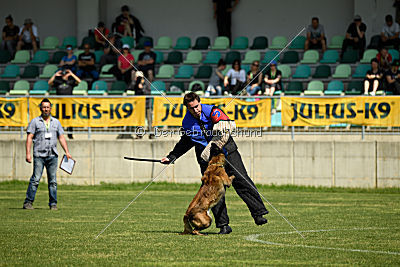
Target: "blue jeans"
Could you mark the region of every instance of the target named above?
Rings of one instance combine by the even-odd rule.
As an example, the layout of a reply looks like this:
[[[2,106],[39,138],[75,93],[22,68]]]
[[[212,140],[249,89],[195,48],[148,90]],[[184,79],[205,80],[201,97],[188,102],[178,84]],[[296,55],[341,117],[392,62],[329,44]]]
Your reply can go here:
[[[251,90],[251,85],[250,85],[246,87],[246,91],[251,95],[255,95],[261,88],[260,86],[256,86],[252,89]]]
[[[76,75],[80,78],[87,77],[91,77],[95,80],[97,80],[99,77],[99,73],[95,70],[87,71],[81,70],[83,69],[78,69],[76,73]]]
[[[25,203],[29,202],[33,204],[37,190],[43,171],[44,167],[46,167],[48,179],[49,201],[49,206],[56,205],[57,203],[57,188],[56,173],[57,169],[58,157],[56,156],[51,156],[47,157],[34,157],[33,163],[34,165],[33,174],[30,179],[29,185],[27,190],[26,195]]]

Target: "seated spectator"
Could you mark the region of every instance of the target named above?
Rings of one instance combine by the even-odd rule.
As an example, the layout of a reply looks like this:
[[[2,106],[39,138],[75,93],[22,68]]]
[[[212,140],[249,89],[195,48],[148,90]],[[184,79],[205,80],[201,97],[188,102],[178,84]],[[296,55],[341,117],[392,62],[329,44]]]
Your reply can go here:
[[[140,21],[134,16],[130,14],[129,6],[125,5],[121,7],[121,9],[122,14],[117,17],[116,16],[115,27],[116,32],[122,35],[123,36],[131,36],[138,42],[141,37],[143,36],[144,30],[141,25]]]
[[[205,95],[207,97],[211,95],[222,95],[222,87],[221,85],[224,79],[224,74],[223,76],[222,71],[226,69],[226,62],[222,59],[220,59],[217,65],[217,67],[213,72],[210,78],[209,84],[206,90]]]
[[[81,78],[86,77],[91,77],[94,81],[98,79],[99,78],[99,74],[96,69],[95,64],[95,54],[91,52],[90,51],[90,45],[88,44],[84,44],[84,52],[79,55],[78,58],[78,65],[79,67],[77,71],[77,76]]]
[[[123,80],[129,87],[131,84],[132,80],[134,80],[135,75],[135,71],[133,70],[134,58],[132,54],[130,52],[130,47],[128,44],[124,44],[122,48],[123,48],[122,53],[118,58],[117,66],[118,67],[114,68],[114,76],[115,74],[117,80]]]
[[[399,50],[400,41],[399,36],[400,28],[398,23],[397,22],[393,22],[393,18],[390,14],[385,17],[385,23],[382,29],[381,36],[380,48],[381,47],[389,46],[393,45],[396,50]]]
[[[386,71],[390,69],[390,66],[392,62],[392,57],[391,55],[386,48],[381,48],[379,53],[378,53],[376,57],[379,63],[379,68],[384,71]]]
[[[119,52],[122,48],[122,43],[120,39],[116,38],[115,34],[111,33],[107,36],[109,41],[105,43],[104,52],[100,59],[100,70],[104,65],[109,64],[117,64],[118,56],[119,56]],[[112,45],[109,44],[110,41]]]
[[[371,60],[371,70],[368,71],[366,75],[366,79],[364,81],[364,94],[367,95],[370,90],[370,95],[375,96],[376,92],[381,85],[382,77],[383,79],[383,74],[381,70],[379,69],[379,65],[378,60],[375,58]]]
[[[260,61],[255,61],[251,64],[251,68],[250,70],[247,74],[247,82],[246,80],[247,85],[246,90],[248,95],[256,95],[261,88],[263,76],[261,72],[260,75],[256,76],[259,72]]]
[[[138,66],[138,69],[143,72],[146,78],[151,82],[154,80],[155,63],[156,59],[156,54],[152,51],[151,50],[151,42],[147,41],[146,41],[144,45],[144,51],[140,54],[137,62]]]
[[[19,30],[20,32],[19,27],[13,24],[13,19],[11,15],[10,15],[5,18],[5,20],[6,26],[3,27],[1,49],[6,50],[8,50],[12,57],[14,54],[16,49],[18,38]]]
[[[108,36],[110,31],[105,26],[104,22],[99,22],[97,28],[98,29],[94,31],[95,42],[95,46],[94,48],[95,50],[99,50],[104,48],[107,42],[103,37],[103,36],[107,37]]]
[[[393,92],[394,95],[400,95],[400,75],[399,68],[400,64],[399,60],[395,60],[392,65],[390,69],[385,73],[385,76],[388,90]]]
[[[307,31],[307,38],[305,42],[305,50],[312,49],[322,49],[323,53],[326,49],[326,39],[323,25],[319,24],[319,18],[317,17],[313,17],[312,20],[312,24],[308,26]]]
[[[367,26],[361,21],[361,17],[359,15],[355,15],[353,23],[350,24],[347,30],[345,38],[343,42],[342,47],[341,56],[343,56],[343,53],[348,49],[346,48],[352,45],[353,49],[358,49],[359,51],[360,59],[362,55],[363,55],[366,43],[366,39],[365,34]]]
[[[274,61],[272,61],[270,65],[270,69],[266,72],[264,81],[266,82],[265,93],[266,95],[273,96],[275,90],[282,90],[282,81],[281,79],[282,75],[281,71],[277,69],[277,63],[274,59]]]
[[[73,53],[72,47],[71,45],[67,45],[66,49],[67,51],[67,55],[62,58],[59,65],[60,69],[63,70],[70,69],[71,71],[76,72],[76,66],[77,58]]]
[[[39,38],[38,31],[37,27],[33,24],[32,20],[28,18],[29,19],[25,19],[24,26],[24,27],[20,29],[19,36],[19,41],[18,41],[16,50],[18,51],[22,49],[26,49],[29,50],[33,49],[33,50],[35,54],[39,47]]]
[[[235,60],[232,64],[232,69],[229,70],[224,78],[224,85],[227,89],[227,92],[230,94],[235,95],[239,93],[241,93],[241,91],[246,81],[246,74],[245,70],[241,68],[241,63],[239,60]]]

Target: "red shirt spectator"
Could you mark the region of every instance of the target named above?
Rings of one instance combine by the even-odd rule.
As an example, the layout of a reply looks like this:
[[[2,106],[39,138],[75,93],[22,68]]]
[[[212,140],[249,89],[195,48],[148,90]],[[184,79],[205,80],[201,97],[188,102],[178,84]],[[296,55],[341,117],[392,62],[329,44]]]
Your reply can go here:
[[[120,66],[123,69],[129,69],[131,66],[130,61],[133,65],[134,61],[134,58],[132,54],[130,52],[129,54],[125,56],[125,57],[121,55],[118,57],[118,61],[121,63]]]
[[[390,66],[392,62],[392,57],[391,55],[386,48],[382,48],[378,54],[377,53],[376,57],[378,61],[379,65],[380,68],[386,71],[389,70]]]

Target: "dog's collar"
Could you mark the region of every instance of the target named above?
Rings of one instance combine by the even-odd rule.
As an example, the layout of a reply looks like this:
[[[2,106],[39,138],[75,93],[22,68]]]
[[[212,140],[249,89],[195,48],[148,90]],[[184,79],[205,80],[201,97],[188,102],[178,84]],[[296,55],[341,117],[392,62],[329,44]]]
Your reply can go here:
[[[222,167],[224,167],[224,164],[220,162],[216,162],[218,163],[213,163],[208,165],[214,165]]]

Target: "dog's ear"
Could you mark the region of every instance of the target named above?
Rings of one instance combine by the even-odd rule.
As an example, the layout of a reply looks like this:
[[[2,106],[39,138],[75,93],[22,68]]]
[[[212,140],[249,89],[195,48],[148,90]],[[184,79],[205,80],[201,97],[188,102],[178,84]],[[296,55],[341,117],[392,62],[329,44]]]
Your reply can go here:
[[[212,143],[211,146],[210,152],[210,156],[209,160],[210,160],[215,156],[220,155],[218,154],[223,153],[221,149],[214,143]]]

